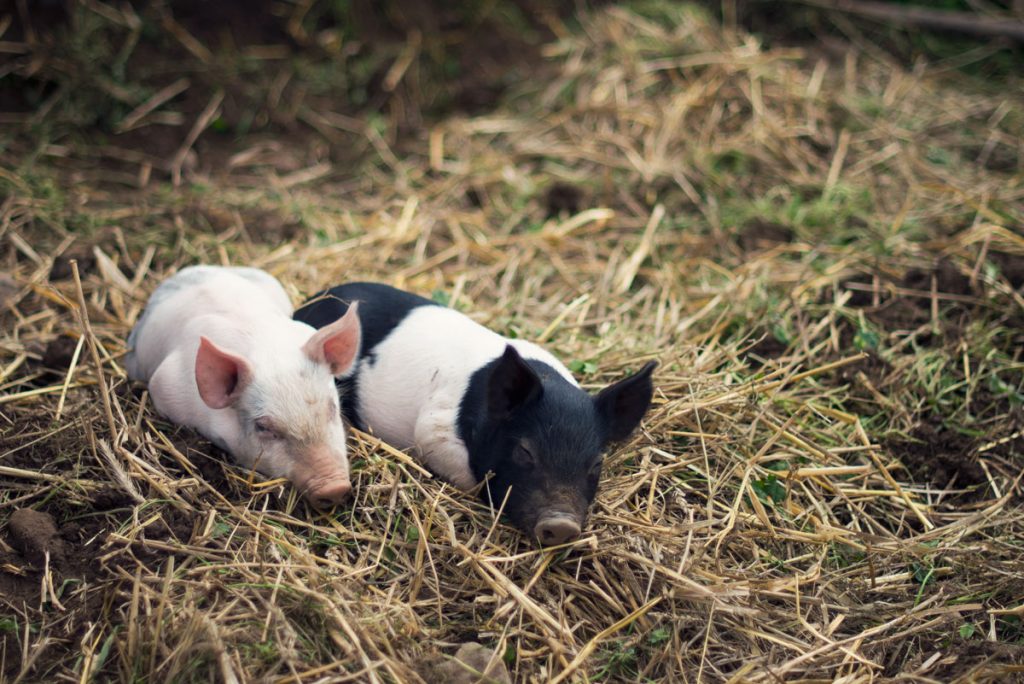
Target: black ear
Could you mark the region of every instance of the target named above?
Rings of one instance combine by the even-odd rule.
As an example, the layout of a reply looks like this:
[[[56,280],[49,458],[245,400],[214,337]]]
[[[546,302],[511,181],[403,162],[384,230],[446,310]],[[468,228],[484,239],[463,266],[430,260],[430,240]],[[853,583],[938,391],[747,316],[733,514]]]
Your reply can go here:
[[[652,398],[653,390],[651,375],[657,365],[657,361],[650,361],[639,372],[604,389],[594,399],[598,414],[605,426],[608,441],[621,441],[627,438],[638,425],[649,406]]]
[[[507,345],[503,354],[498,360],[490,375],[487,390],[488,413],[490,417],[498,420],[505,419],[517,409],[539,398],[542,392],[541,380],[535,372],[522,358],[511,345]]]

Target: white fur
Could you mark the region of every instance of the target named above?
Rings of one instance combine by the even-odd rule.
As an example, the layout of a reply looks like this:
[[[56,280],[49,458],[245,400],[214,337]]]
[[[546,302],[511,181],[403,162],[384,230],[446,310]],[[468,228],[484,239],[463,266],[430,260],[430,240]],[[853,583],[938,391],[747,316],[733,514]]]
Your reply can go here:
[[[173,422],[192,427],[229,452],[244,466],[252,467],[270,476],[291,478],[307,489],[315,488],[336,477],[348,477],[344,427],[341,421],[334,378],[325,364],[313,361],[301,348],[316,331],[309,325],[291,320],[292,306],[279,282],[267,273],[251,268],[201,266],[186,268],[162,284],[154,293],[130,337],[126,365],[130,377],[148,383],[155,409]],[[214,410],[202,402],[195,379],[195,361],[201,335],[249,362],[253,378],[235,405]],[[287,439],[273,440],[255,434],[251,428],[255,417],[268,417],[287,431]]]
[[[469,464],[468,450],[456,431],[458,409],[474,372],[500,356],[508,343],[524,358],[547,363],[573,384],[577,384],[571,373],[546,350],[528,341],[506,339],[454,310],[435,306],[423,306],[415,309],[361,361],[357,373],[359,387],[374,389],[358,392],[357,412],[368,429],[388,443],[400,449],[416,448],[419,457],[436,473],[461,488],[468,489],[477,484]]]

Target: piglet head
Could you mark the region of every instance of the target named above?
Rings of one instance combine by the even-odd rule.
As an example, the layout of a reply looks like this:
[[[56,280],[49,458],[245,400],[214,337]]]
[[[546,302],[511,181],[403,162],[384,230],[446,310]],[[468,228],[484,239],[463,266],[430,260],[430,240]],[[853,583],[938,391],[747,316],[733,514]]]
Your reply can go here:
[[[491,370],[487,395],[486,442],[493,475],[488,484],[489,497],[496,506],[504,501],[506,513],[519,528],[534,535],[545,545],[565,543],[580,535],[598,488],[602,465],[602,453],[610,442],[623,440],[635,429],[649,406],[653,390],[650,377],[656,364],[650,363],[635,375],[607,388],[594,398],[567,381],[546,364],[523,360],[509,345]]]
[[[220,348],[205,338],[201,339],[195,367],[197,385],[203,401],[212,409],[231,409],[224,422],[230,423],[225,445],[243,466],[252,467],[267,476],[288,478],[316,507],[326,508],[342,501],[351,491],[346,446],[346,434],[341,415],[335,380],[352,372],[361,341],[361,328],[354,304],[340,320],[311,334],[305,342],[291,351],[274,346],[266,354],[248,359]]]

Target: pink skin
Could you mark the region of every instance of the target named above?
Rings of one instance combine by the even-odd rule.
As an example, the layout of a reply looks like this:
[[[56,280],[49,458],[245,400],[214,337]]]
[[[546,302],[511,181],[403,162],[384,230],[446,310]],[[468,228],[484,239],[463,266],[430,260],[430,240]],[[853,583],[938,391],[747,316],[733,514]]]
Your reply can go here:
[[[334,379],[350,373],[359,348],[361,333],[358,317],[351,312],[320,331],[291,320],[290,301],[271,276],[248,269],[202,267],[184,270],[155,292],[130,341],[133,346],[126,363],[130,377],[148,382],[150,394],[158,412],[177,423],[193,427],[230,453],[238,463],[272,477],[287,477],[314,506],[326,508],[342,501],[351,490],[343,424]],[[234,271],[246,271],[241,278]]]
[[[315,506],[325,508],[340,503],[351,491],[343,437],[340,450],[330,439],[332,423],[341,423],[337,404],[329,402],[323,412],[322,421],[304,422],[296,415],[290,421],[274,418],[272,410],[254,420],[257,449],[247,448],[245,431],[237,437],[241,449],[260,453],[254,464],[258,469],[262,461],[269,474],[284,475],[276,465],[280,461],[290,462],[291,468],[287,476]],[[230,409],[252,388],[254,373],[246,359],[218,347],[205,337],[201,337],[195,364],[195,380],[201,398],[208,407],[214,409]],[[319,366],[327,368],[332,376],[342,375],[351,367],[357,353],[360,333],[357,316],[347,316],[316,332],[303,344],[301,351],[308,359]],[[315,400],[307,397],[306,401],[316,413]]]
[[[240,398],[245,388],[252,382],[252,369],[244,358],[234,355],[219,348],[205,336],[201,336],[196,358],[195,375],[198,392],[207,406],[213,409],[224,409],[233,405]]]
[[[295,484],[316,507],[327,508],[343,501],[352,490],[347,471],[339,472],[334,468],[337,461],[336,455],[328,449],[306,453],[304,458],[297,460],[297,464],[301,464],[301,468],[297,467],[294,476]]]

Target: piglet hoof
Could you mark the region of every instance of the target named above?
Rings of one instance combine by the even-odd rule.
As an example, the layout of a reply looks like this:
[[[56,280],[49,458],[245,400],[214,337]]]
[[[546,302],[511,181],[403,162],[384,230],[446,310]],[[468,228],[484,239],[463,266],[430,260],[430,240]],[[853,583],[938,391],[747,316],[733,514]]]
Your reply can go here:
[[[571,518],[561,516],[541,519],[536,525],[534,529],[535,534],[543,545],[557,545],[573,540],[581,534],[581,526],[577,521]]]
[[[332,508],[332,507],[341,503],[348,498],[352,488],[351,483],[347,480],[338,480],[322,486],[318,488],[309,490],[306,494],[308,500],[315,508],[323,510]]]

